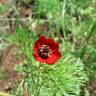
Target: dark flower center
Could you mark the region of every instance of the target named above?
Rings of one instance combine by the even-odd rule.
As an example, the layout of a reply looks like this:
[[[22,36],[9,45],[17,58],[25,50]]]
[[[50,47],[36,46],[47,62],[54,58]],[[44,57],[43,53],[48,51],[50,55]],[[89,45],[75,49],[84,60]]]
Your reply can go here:
[[[46,58],[50,57],[51,53],[52,55],[52,50],[48,47],[50,46],[44,45],[42,45],[39,49],[39,54],[42,58]]]

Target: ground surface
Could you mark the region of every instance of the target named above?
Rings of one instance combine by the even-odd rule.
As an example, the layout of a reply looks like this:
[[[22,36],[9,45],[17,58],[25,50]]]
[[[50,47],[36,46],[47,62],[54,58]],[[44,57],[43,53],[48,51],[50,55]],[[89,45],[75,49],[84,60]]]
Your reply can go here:
[[[16,55],[19,49],[14,45],[9,45],[8,48],[4,49],[2,53],[2,55],[0,59],[1,59],[0,62],[0,72],[1,70],[0,76],[1,80],[0,81],[0,90],[3,91],[9,91],[13,89],[11,88],[15,85],[13,84],[20,79],[20,77],[19,73],[15,71],[15,65],[17,64],[21,64],[19,63],[23,62],[23,57],[18,57],[20,58],[16,57]]]

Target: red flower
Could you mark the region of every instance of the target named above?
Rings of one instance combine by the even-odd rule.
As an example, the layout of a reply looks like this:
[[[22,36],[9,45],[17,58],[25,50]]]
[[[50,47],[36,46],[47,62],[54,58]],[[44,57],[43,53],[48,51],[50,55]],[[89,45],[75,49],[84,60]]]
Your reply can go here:
[[[59,44],[54,41],[54,40],[50,38],[47,39],[43,36],[41,36],[36,42],[34,48],[34,52],[35,50],[34,55],[35,59],[40,62],[42,63],[53,64],[59,59],[60,59],[61,55],[59,51],[58,52]]]

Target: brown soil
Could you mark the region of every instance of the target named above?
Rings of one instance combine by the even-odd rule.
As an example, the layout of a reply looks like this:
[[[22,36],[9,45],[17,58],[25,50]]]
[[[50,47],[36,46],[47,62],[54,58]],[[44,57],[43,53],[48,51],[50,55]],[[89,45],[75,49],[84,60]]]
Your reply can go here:
[[[94,80],[90,80],[87,85],[87,89],[88,89],[91,95],[92,96],[96,96],[96,77]]]
[[[2,72],[0,72],[0,77],[1,75],[0,82],[0,91],[10,91],[11,90],[13,86],[15,81],[22,79],[21,78],[20,74],[15,70],[15,65],[17,64],[21,64],[19,63],[23,62],[24,58],[24,56],[19,56],[19,58],[16,57],[18,56],[16,56],[19,51],[19,48],[15,45],[10,45],[7,49],[3,50],[0,63],[0,70],[4,71]],[[7,75],[7,77],[2,79],[3,75],[3,73],[6,73]]]

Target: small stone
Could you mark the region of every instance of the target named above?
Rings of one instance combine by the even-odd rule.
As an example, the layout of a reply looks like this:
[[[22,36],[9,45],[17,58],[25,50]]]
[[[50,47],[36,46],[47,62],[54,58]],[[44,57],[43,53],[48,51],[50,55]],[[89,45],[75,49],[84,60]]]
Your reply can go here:
[[[11,91],[12,89],[11,85],[9,84],[4,86],[5,91]]]

